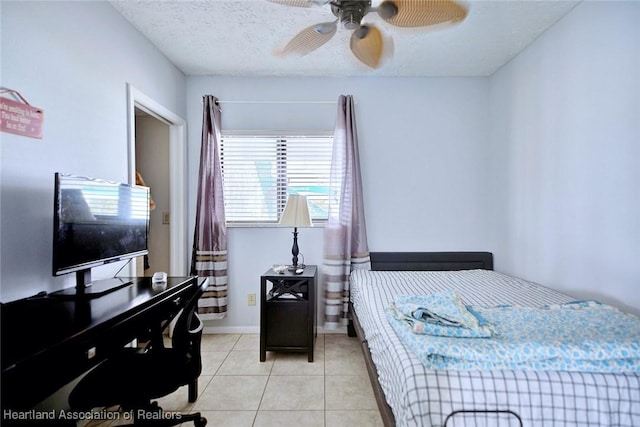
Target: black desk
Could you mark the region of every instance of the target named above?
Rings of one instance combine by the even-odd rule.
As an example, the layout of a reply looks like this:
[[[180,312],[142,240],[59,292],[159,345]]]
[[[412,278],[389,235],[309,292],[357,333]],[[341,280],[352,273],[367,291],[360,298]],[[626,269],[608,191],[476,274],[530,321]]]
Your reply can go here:
[[[200,286],[204,286],[204,280],[196,277],[169,277],[166,287],[153,286],[150,278],[132,278],[132,284],[94,299],[76,300],[63,299],[52,296],[38,296],[1,304],[1,323],[2,409],[29,409],[115,352],[119,351],[135,338],[147,335],[152,328],[157,332],[173,318]]]

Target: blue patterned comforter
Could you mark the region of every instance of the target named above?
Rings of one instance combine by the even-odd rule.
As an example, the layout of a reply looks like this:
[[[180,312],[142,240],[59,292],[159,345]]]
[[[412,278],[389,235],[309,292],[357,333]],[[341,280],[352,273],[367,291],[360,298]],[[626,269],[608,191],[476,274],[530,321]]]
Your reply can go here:
[[[487,322],[493,332],[490,338],[473,338],[465,332],[458,335],[446,333],[414,332],[417,323],[424,321],[419,319],[423,312],[404,312],[399,308],[403,302],[414,300],[416,296],[402,296],[395,299],[387,311],[387,319],[405,345],[418,356],[422,363],[429,369],[490,370],[548,370],[615,373],[628,372],[640,372],[640,318],[624,313],[613,307],[592,301],[570,303],[539,308],[508,306],[489,308],[474,307],[471,311]],[[466,325],[448,325],[460,330],[469,329]]]
[[[389,314],[411,326],[412,333],[452,337],[483,338],[490,337],[493,333],[492,327],[488,323],[480,314],[471,307],[464,304],[455,289],[443,292],[426,295],[401,295],[396,297],[389,308]]]

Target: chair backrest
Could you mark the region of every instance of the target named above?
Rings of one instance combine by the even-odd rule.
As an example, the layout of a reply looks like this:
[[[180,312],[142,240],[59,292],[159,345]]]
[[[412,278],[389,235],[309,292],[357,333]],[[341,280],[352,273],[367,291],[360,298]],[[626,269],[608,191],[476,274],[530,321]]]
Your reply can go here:
[[[176,351],[183,353],[188,362],[193,365],[193,369],[190,369],[192,375],[199,375],[201,371],[201,359],[200,348],[203,324],[196,312],[198,301],[204,292],[205,285],[201,285],[195,293],[183,308],[177,319],[173,332],[172,341],[172,348]]]

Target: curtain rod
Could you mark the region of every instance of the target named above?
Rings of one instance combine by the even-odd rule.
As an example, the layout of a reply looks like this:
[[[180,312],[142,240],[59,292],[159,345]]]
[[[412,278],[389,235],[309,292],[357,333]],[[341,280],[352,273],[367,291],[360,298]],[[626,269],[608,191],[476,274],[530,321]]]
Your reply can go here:
[[[252,100],[232,101],[219,100],[215,102],[218,104],[334,104],[338,101],[256,101]]]

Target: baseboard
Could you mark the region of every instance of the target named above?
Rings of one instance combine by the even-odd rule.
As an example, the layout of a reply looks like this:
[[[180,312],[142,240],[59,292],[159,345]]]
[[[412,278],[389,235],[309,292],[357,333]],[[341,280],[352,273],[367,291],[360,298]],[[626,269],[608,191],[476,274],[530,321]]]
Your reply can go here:
[[[260,334],[260,326],[223,326],[219,327],[213,326],[205,326],[203,329],[203,334]]]
[[[220,327],[212,326],[206,326],[203,330],[203,334],[260,334],[260,326],[224,326]],[[317,332],[319,334],[346,334],[347,332],[346,326],[335,329],[326,329],[323,327],[318,327]]]

